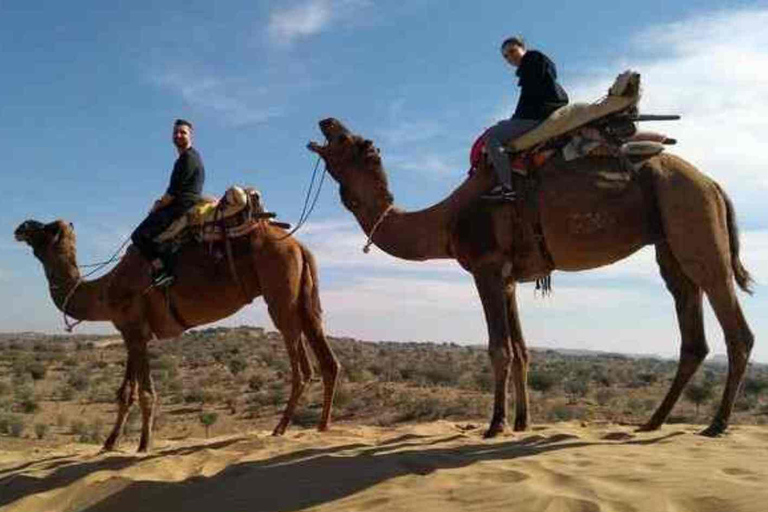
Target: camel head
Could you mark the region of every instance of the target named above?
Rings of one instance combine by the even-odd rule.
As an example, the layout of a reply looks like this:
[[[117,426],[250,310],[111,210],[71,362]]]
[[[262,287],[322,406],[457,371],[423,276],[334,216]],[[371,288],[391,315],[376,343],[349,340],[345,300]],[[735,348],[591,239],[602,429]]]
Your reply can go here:
[[[75,237],[73,225],[64,221],[59,220],[46,224],[33,220],[28,220],[21,223],[14,232],[15,240],[25,242],[31,246],[35,254],[39,259],[44,260],[49,256],[53,254],[58,254],[62,252],[70,252],[74,254],[75,241]]]
[[[308,145],[308,149],[316,153],[324,160],[328,173],[340,184],[342,200],[349,209],[356,209],[359,203],[368,204],[380,203],[382,199],[388,204],[392,202],[392,197],[388,190],[387,179],[378,150],[372,141],[351,133],[341,122],[332,117],[319,122],[320,129],[326,139],[325,146],[312,141]]]

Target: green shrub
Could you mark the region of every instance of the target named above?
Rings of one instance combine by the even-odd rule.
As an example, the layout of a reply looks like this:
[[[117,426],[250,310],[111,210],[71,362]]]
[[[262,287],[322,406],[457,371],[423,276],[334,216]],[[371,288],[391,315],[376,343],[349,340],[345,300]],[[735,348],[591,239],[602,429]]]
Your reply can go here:
[[[36,435],[39,440],[42,440],[47,434],[49,430],[49,425],[44,423],[38,423],[34,425],[34,430]]]

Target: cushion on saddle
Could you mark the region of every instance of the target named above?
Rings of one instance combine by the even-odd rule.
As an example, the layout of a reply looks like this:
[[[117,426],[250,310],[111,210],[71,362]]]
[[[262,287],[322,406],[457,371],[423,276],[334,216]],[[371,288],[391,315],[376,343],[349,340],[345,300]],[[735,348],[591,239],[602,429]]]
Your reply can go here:
[[[252,217],[253,212],[264,212],[259,191],[251,188],[244,189],[237,186],[231,186],[219,201],[203,201],[190,208],[185,214],[176,220],[162,233],[154,239],[159,243],[165,243],[183,236],[190,231],[196,231],[201,239],[207,241],[222,239],[225,235],[229,237],[241,236],[248,233],[257,225],[257,221]]]
[[[552,113],[549,117],[536,127],[510,142],[506,145],[513,151],[518,152],[530,148],[547,140],[569,132],[594,120],[619,111],[625,110],[636,105],[640,98],[640,74],[632,71],[626,71],[619,75],[610,88],[607,96],[595,103],[575,103],[564,106]]]

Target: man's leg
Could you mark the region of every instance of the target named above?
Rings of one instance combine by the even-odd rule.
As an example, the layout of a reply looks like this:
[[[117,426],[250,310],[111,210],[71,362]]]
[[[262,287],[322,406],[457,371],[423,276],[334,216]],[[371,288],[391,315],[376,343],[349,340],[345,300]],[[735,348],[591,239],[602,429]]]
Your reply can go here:
[[[541,121],[524,119],[508,119],[498,123],[489,130],[486,142],[486,147],[488,154],[497,176],[499,186],[492,191],[493,196],[501,195],[505,192],[512,193],[512,171],[504,144],[535,128]]]
[[[155,280],[163,280],[169,276],[170,269],[167,264],[168,258],[159,251],[155,238],[171,225],[176,218],[184,212],[177,211],[180,209],[170,206],[163,209],[150,213],[140,225],[135,230],[131,236],[133,242],[145,258],[151,263]]]

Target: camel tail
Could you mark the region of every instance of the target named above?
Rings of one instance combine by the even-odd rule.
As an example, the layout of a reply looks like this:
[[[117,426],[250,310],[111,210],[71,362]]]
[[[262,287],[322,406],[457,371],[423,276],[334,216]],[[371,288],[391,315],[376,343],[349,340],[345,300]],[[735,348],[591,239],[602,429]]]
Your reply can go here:
[[[317,266],[314,257],[310,251],[302,245],[301,248],[303,259],[303,266],[301,282],[301,299],[304,307],[302,308],[305,322],[311,326],[317,326],[322,325],[322,310],[319,292]]]
[[[739,257],[740,249],[739,231],[733,203],[719,184],[715,184],[725,203],[726,207],[726,216],[731,256],[731,265],[737,285],[745,292],[751,294],[753,293],[752,286],[754,282],[750,274],[743,265]]]

